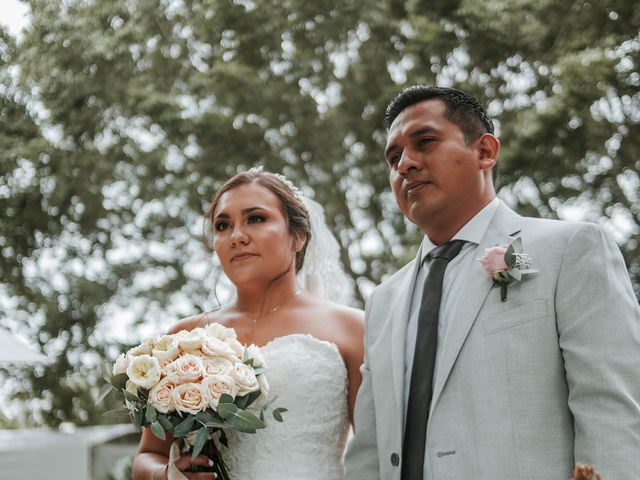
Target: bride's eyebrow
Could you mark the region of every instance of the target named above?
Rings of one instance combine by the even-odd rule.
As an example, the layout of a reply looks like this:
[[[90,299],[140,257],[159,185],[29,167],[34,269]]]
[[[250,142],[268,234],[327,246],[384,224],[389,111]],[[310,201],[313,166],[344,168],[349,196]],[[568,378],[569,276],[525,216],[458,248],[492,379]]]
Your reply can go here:
[[[241,211],[241,215],[246,216],[256,211],[261,211],[268,212],[268,209],[265,208],[260,206],[257,206],[253,207],[249,207],[242,210]],[[219,214],[215,215],[214,220],[221,219],[229,219],[230,215],[225,212],[220,212]]]

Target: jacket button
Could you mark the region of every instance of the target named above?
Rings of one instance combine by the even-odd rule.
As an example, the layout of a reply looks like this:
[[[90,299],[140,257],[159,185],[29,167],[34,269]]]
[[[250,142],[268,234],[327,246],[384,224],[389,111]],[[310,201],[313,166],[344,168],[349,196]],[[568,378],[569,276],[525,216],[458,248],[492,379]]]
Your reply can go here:
[[[400,458],[398,454],[396,453],[392,453],[390,457],[391,464],[394,466],[398,466],[400,462]]]

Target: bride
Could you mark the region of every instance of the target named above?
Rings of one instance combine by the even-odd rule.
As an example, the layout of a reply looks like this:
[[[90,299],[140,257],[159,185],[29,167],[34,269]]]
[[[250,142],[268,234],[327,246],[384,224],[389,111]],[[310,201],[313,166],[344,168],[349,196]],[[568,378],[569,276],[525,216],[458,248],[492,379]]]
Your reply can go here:
[[[338,299],[351,288],[339,264],[337,244],[324,223],[320,207],[307,199],[284,177],[257,169],[232,176],[214,196],[207,215],[213,227],[214,248],[224,272],[235,287],[235,303],[216,311],[183,319],[171,329],[171,333],[203,326],[215,322],[234,328],[241,343],[260,345],[268,368],[267,375],[272,395],[278,395],[277,404],[288,409],[283,423],[269,422],[266,429],[253,434],[228,432],[228,448],[220,447],[232,480],[321,480],[340,480],[344,478],[342,457],[357,391],[361,380],[359,370],[363,354],[363,312],[331,301],[326,298]],[[191,464],[208,465],[208,458],[200,454],[193,462],[188,454],[169,461],[171,438],[163,442],[145,428],[133,465],[133,480],[198,479],[214,479],[213,473],[187,473]]]

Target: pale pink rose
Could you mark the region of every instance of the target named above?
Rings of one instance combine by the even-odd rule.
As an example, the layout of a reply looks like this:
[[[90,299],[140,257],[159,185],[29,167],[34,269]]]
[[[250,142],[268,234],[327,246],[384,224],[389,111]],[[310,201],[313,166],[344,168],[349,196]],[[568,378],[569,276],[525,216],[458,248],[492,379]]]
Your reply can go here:
[[[173,399],[176,410],[187,413],[195,414],[205,409],[206,405],[207,405],[199,385],[195,383],[185,383],[175,387],[172,392],[173,395]]]
[[[228,328],[218,323],[210,323],[205,329],[206,335],[211,336],[223,341],[229,338],[237,338],[235,330],[231,328]]]
[[[204,378],[200,385],[202,390],[202,393],[208,405],[213,409],[217,409],[217,408],[221,394],[228,394],[235,398],[237,391],[234,379],[227,375],[212,375]]]
[[[185,354],[172,362],[165,367],[165,371],[167,375],[172,375],[181,383],[187,383],[199,380],[204,375],[204,366],[201,358],[191,354]]]
[[[177,338],[173,335],[162,335],[154,341],[154,346],[152,352],[153,356],[157,358],[160,362],[165,364],[177,358],[180,353],[179,344]]]
[[[173,391],[176,387],[173,377],[165,377],[155,386],[149,391],[149,401],[157,411],[164,413],[168,413],[175,410],[175,405],[173,395]]]
[[[250,359],[253,359],[253,368],[264,368],[266,365],[263,356],[259,347],[254,344],[247,347],[247,354]]]
[[[226,342],[221,340],[216,337],[209,336],[205,336],[201,349],[204,354],[210,357],[225,356],[229,356],[234,355],[234,352],[230,346]]]
[[[156,385],[160,381],[161,375],[160,365],[157,359],[148,355],[139,355],[132,358],[127,368],[127,375],[132,382],[139,387],[145,389],[149,389]]]
[[[237,339],[233,338],[226,338],[225,342],[232,350],[234,355],[240,359],[242,359],[244,351],[244,347]]]
[[[153,347],[153,339],[147,339],[141,344],[128,350],[127,352],[127,356],[130,357],[144,355],[151,355]]]
[[[259,383],[253,370],[250,366],[242,363],[236,363],[231,373],[231,375],[235,382],[238,389],[237,395],[242,396],[260,389]]]
[[[200,349],[203,341],[205,337],[205,329],[199,327],[192,330],[182,330],[176,333],[175,336],[178,341],[180,348],[184,351],[190,351]]]
[[[479,260],[487,272],[487,273],[492,274],[499,271],[508,270],[508,267],[505,261],[505,256],[508,246],[504,245],[501,245],[485,249],[485,252]]]
[[[116,360],[113,367],[112,374],[115,375],[121,374],[126,372],[130,359],[128,355],[121,353]]]
[[[206,376],[207,375],[229,375],[233,368],[233,363],[229,360],[225,358],[217,357],[212,358],[204,358],[203,363]]]

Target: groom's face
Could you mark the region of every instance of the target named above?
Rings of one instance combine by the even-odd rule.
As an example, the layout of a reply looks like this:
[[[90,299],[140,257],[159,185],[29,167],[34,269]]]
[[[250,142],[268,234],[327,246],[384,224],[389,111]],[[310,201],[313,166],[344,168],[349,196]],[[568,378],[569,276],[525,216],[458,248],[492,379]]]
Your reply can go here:
[[[389,167],[390,183],[398,205],[403,214],[435,240],[431,233],[450,230],[462,222],[458,229],[470,218],[469,212],[476,211],[482,188],[482,178],[477,141],[468,146],[460,128],[444,117],[446,104],[437,98],[421,102],[406,108],[394,120],[388,131],[385,157]]]

